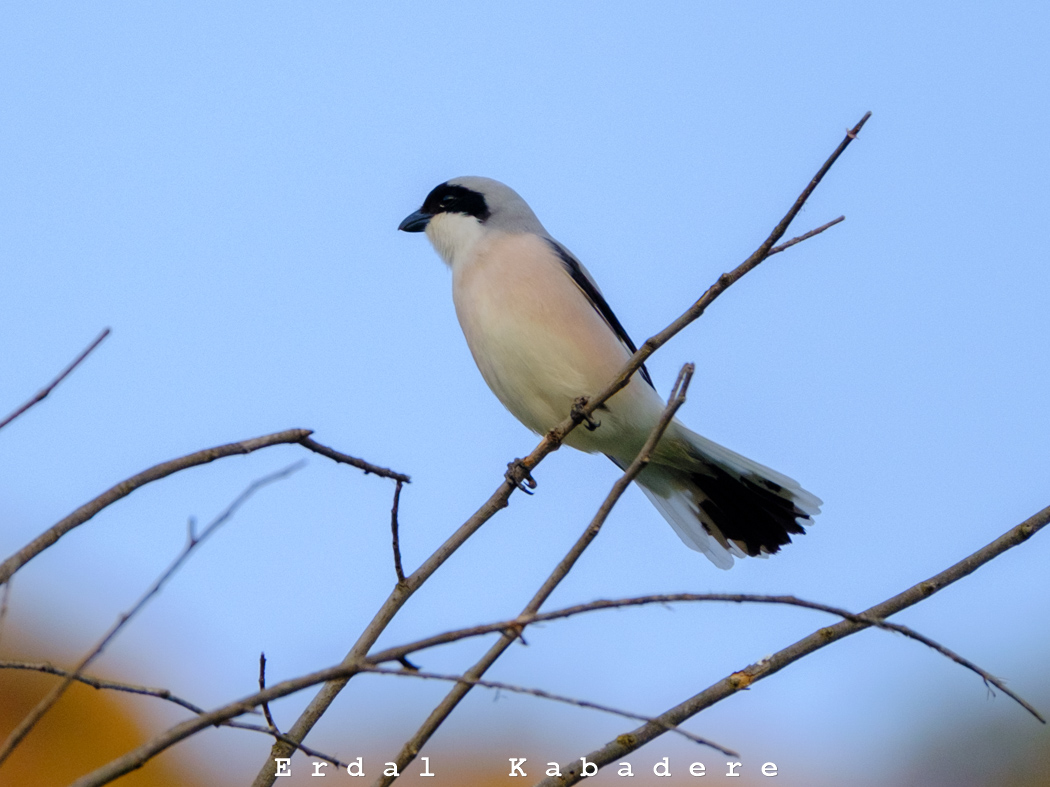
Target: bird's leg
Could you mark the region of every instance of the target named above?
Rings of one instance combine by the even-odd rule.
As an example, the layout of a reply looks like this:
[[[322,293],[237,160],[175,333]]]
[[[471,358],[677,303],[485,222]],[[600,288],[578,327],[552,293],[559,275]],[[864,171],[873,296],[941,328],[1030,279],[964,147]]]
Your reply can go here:
[[[585,413],[584,410],[588,402],[588,398],[584,396],[580,396],[574,402],[570,415],[574,422],[578,424],[583,423],[589,431],[595,431],[602,423],[595,420]]]
[[[533,490],[537,487],[537,483],[532,477],[529,470],[521,459],[516,459],[508,463],[505,475],[506,480],[519,490],[529,495],[533,494]]]

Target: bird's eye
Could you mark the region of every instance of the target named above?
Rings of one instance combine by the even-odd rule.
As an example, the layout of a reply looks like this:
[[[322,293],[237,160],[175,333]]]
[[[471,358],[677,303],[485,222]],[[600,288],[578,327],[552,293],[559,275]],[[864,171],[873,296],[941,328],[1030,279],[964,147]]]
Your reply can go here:
[[[451,194],[447,194],[440,200],[440,204],[443,208],[447,208],[453,205],[457,200],[456,196]]]

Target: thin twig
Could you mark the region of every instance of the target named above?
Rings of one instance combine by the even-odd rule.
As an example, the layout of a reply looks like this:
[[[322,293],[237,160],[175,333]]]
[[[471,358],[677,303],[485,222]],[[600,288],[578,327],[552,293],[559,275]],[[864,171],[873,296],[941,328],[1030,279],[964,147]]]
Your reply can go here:
[[[264,652],[261,652],[259,659],[259,669],[258,684],[260,691],[265,690],[266,686],[265,672],[266,660]],[[262,710],[270,731],[279,733],[279,729],[275,723],[271,714],[268,702],[262,702]]]
[[[660,725],[647,724],[619,736],[601,748],[586,755],[586,759],[600,767],[621,759],[664,733],[666,724],[677,725],[703,710],[769,676],[818,649],[863,630],[871,625],[868,621],[844,620],[836,624],[820,629],[807,637],[782,650],[730,675],[659,716]],[[864,619],[884,619],[920,602],[947,586],[963,578],[1010,549],[1024,542],[1050,522],[1050,505],[986,546],[942,572],[861,613]],[[561,766],[563,776],[546,778],[537,787],[566,787],[581,780],[579,759]]]
[[[464,684],[471,688],[476,686],[528,695],[578,707],[591,709],[627,718],[654,723],[659,723],[656,719],[598,703],[557,694],[540,689],[524,687],[503,682],[480,679],[470,679],[460,675],[450,675],[418,671],[409,671],[372,667],[361,670],[373,673],[412,677]],[[669,727],[667,731],[676,733],[695,743],[712,748],[728,756],[739,757],[737,752],[677,727]]]
[[[168,689],[155,688],[113,681],[62,669],[48,662],[28,662],[0,660],[0,669],[12,669],[33,671],[58,676],[63,678],[72,676],[76,681],[96,689],[112,690],[146,696],[150,696],[171,702],[197,714],[204,713],[204,709],[171,693]]]
[[[258,732],[268,735],[276,739],[291,745],[308,756],[323,760],[339,768],[346,768],[348,764],[336,758],[297,742],[275,729],[248,723],[228,720],[220,723],[221,726]]]
[[[239,442],[222,445],[196,452],[156,465],[121,482],[79,508],[44,532],[20,550],[6,559],[0,566],[0,583],[6,583],[15,572],[74,528],[86,522],[105,508],[139,488],[187,468],[205,464],[224,457],[245,454],[274,445],[300,442],[311,433],[305,429],[292,429]]]
[[[281,470],[266,476],[252,483],[217,517],[204,529],[196,539],[191,538],[178,556],[128,612],[123,613],[109,630],[78,663],[71,672],[40,701],[9,735],[0,748],[0,765],[4,762],[20,742],[57,701],[76,678],[104,649],[129,620],[134,617],[161,588],[193,551],[231,517],[259,489],[286,477],[303,466],[302,460]]]
[[[357,468],[368,474],[374,474],[385,478],[389,478],[404,483],[411,483],[410,476],[389,469],[378,466],[361,459],[340,452],[316,442],[307,435],[298,441],[308,449],[340,463],[347,464]]]
[[[399,544],[399,524],[398,520],[399,500],[402,489],[402,481],[397,479],[393,500],[391,515],[392,545],[395,571],[398,583],[401,584],[405,582],[405,577],[403,569]]]
[[[845,216],[843,215],[823,225],[783,243],[771,248],[767,256],[768,257],[781,252],[793,246],[819,234],[845,220]]]
[[[522,611],[521,616],[534,615],[568,573],[597,536],[610,513],[630,484],[648,464],[652,453],[677,411],[683,404],[694,370],[693,364],[686,364],[680,372],[662,415],[637,456],[615,483],[590,523],[574,545],[558,564]],[[464,680],[456,684],[415,733],[403,746],[395,759],[398,772],[402,771],[415,757],[427,741],[495,661],[521,636],[521,627],[512,627],[506,630],[479,661],[463,674]],[[374,782],[375,787],[384,787],[392,783],[396,777],[384,776]]]
[[[9,606],[9,599],[11,588],[11,582],[4,583],[2,591],[0,591],[0,641],[2,641],[3,630]]]
[[[979,675],[982,679],[1016,701],[1044,724],[1044,719],[1034,707],[1010,689],[999,679],[948,648],[906,626],[854,613],[844,609],[787,595],[711,593],[702,594],[677,593],[673,594],[657,594],[613,600],[599,600],[545,613],[521,615],[514,619],[446,632],[426,639],[388,649],[369,656],[367,663],[374,664],[406,658],[408,654],[424,649],[490,633],[512,631],[520,633],[525,627],[538,623],[571,617],[588,612],[645,605],[690,602],[719,602],[787,605],[825,612],[850,621],[861,623],[906,636],[927,646]]]
[[[361,661],[408,599],[447,559],[489,519],[508,505],[510,496],[546,456],[558,449],[565,438],[578,424],[587,420],[599,406],[625,386],[631,377],[656,350],[701,315],[711,303],[733,284],[763,261],[830,168],[870,117],[869,111],[850,132],[795,201],[793,206],[754,253],[728,274],[723,274],[688,310],[661,332],[648,339],[628,361],[618,375],[601,391],[589,397],[586,406],[574,410],[562,423],[547,433],[528,457],[515,463],[512,471],[508,470],[503,482],[484,504],[470,517],[412,574],[396,586],[357,640],[342,662],[343,666],[351,666]],[[295,740],[302,741],[347,683],[349,677],[325,684],[308,705],[287,734]],[[275,777],[273,758],[290,756],[292,749],[282,744],[275,744],[266,762],[257,774],[251,787],[272,787]]]
[[[51,382],[41,390],[32,398],[0,422],[0,430],[4,427],[45,398],[110,334],[110,330],[107,326],[93,341],[90,345],[86,348]]]
[[[207,713],[204,709],[174,694],[170,690],[113,681],[83,674],[75,675],[75,681],[100,690],[111,690],[162,699],[180,706],[196,714]],[[73,674],[48,662],[25,662],[0,660],[0,669],[12,669],[32,671],[63,677]],[[275,728],[230,720],[219,722],[222,726],[258,732],[294,744]],[[301,744],[294,745],[306,755],[327,761],[338,767],[347,766],[342,761]],[[267,707],[267,703],[263,702],[263,708]]]

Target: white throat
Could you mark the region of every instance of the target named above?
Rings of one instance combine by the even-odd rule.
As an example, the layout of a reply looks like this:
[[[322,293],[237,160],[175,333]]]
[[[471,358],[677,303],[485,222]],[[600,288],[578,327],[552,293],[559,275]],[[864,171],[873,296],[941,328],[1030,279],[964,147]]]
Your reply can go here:
[[[457,259],[464,260],[486,232],[486,228],[474,217],[459,213],[440,213],[432,217],[426,228],[426,235],[438,253],[447,265],[454,268]]]

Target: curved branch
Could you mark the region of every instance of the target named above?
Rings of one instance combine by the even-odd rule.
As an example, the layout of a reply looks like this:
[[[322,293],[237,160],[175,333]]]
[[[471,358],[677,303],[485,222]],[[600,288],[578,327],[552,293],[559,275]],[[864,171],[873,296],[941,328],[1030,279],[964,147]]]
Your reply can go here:
[[[789,595],[710,593],[702,594],[679,593],[675,594],[657,594],[613,600],[599,600],[545,613],[522,615],[515,619],[446,632],[426,639],[387,649],[369,657],[365,663],[376,664],[388,661],[400,661],[410,654],[423,649],[495,632],[515,631],[519,637],[526,626],[536,623],[566,618],[588,612],[635,606],[688,602],[717,602],[785,605],[825,612],[847,620],[900,634],[923,644],[973,672],[1015,701],[1040,721],[1045,723],[1043,716],[1029,703],[1010,689],[999,679],[972,662],[930,638],[908,627],[833,606],[805,600]]]
[[[76,673],[58,667],[48,662],[29,662],[0,660],[0,669],[11,669],[33,671],[65,678],[71,676],[74,680],[96,689],[105,689],[159,698],[180,706],[194,713],[205,713],[204,709],[175,695],[167,689],[155,688],[113,681],[83,674]]]
[[[286,443],[298,443],[312,434],[308,429],[292,429],[243,441],[217,446],[158,464],[119,483],[73,512],[48,529],[20,550],[9,557],[0,566],[0,584],[6,583],[21,567],[56,542],[64,535],[89,520],[105,508],[141,487],[185,469],[208,463],[224,457],[249,453],[269,446]]]

